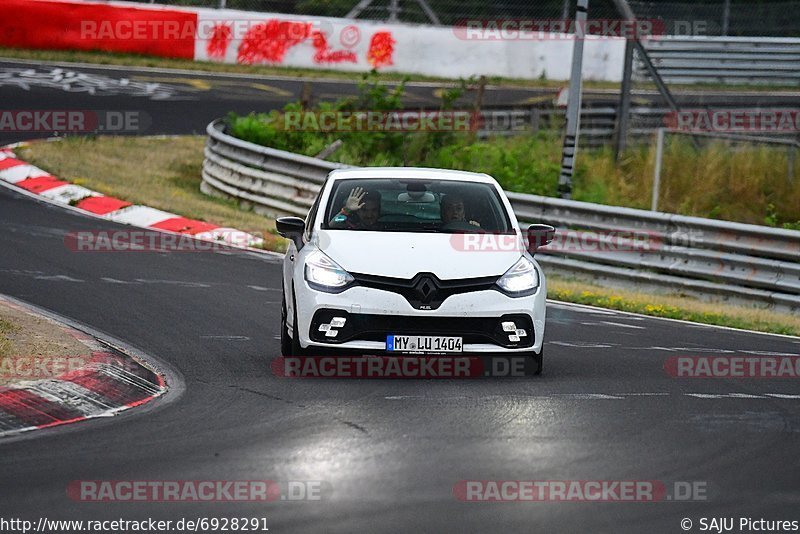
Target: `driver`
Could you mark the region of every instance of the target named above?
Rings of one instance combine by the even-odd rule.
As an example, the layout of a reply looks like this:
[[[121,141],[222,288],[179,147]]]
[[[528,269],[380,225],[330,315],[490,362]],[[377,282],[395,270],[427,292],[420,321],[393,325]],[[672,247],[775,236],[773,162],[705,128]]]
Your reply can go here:
[[[381,195],[377,190],[367,191],[360,187],[356,187],[350,191],[345,204],[339,212],[329,223],[329,228],[342,229],[355,229],[370,230],[377,229],[381,206]]]
[[[480,224],[474,220],[467,221],[465,208],[463,199],[461,196],[454,194],[446,194],[441,201],[441,218],[444,226],[452,223],[463,222],[480,228]]]

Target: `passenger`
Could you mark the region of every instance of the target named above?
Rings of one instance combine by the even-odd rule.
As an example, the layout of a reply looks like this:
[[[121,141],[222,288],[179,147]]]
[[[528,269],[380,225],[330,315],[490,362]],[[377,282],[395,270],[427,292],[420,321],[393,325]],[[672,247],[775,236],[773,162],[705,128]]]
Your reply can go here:
[[[481,227],[478,221],[472,220],[467,221],[466,216],[466,212],[464,202],[461,196],[454,194],[446,194],[441,201],[441,218],[444,226],[453,223],[464,222],[477,227]]]
[[[381,208],[381,194],[377,191],[366,191],[360,187],[354,187],[350,192],[340,212],[329,222],[329,227],[337,229],[355,229],[368,230],[377,229]]]

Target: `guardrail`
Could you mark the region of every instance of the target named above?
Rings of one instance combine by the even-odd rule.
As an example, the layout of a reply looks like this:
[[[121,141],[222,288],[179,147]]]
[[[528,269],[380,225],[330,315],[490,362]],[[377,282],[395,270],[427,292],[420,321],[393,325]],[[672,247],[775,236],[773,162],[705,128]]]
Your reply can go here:
[[[646,237],[645,247],[618,247],[614,249],[594,249],[590,246],[552,250],[543,249],[536,255],[539,262],[554,273],[636,287],[679,292],[743,303],[774,307],[786,311],[800,310],[800,232],[745,224],[509,192],[508,196],[519,221],[553,224],[562,232],[571,229],[597,234],[624,233]],[[332,170],[346,166],[318,159],[248,143],[225,134],[222,121],[218,119],[209,125],[201,188],[206,193],[235,198],[253,206],[258,212],[272,216],[290,215],[305,216],[327,174]]]
[[[257,212],[269,215],[280,214],[305,215],[317,194],[320,186],[330,171],[345,166],[306,156],[260,146],[237,139],[224,133],[223,121],[217,119],[207,126],[208,139],[204,152],[201,189],[204,193],[235,198],[248,203]]]
[[[800,85],[800,39],[783,38],[687,37],[665,36],[647,40],[643,43],[658,71],[667,83],[693,84],[698,83],[748,83]],[[637,77],[645,79],[646,73],[643,63],[639,61],[636,68]]]

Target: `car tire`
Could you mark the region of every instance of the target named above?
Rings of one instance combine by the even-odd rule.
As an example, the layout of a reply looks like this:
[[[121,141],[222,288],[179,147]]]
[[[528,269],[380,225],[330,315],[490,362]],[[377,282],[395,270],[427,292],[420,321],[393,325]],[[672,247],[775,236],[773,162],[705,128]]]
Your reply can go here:
[[[534,355],[534,359],[537,363],[535,372],[533,374],[537,376],[542,374],[543,368],[543,348],[542,346],[539,353]]]
[[[293,326],[290,351],[292,356],[303,356],[306,352],[301,346],[299,340],[298,326],[296,298],[295,299],[294,291],[292,291],[292,296],[294,304],[293,322]]]
[[[292,356],[292,339],[288,331],[288,327],[286,317],[285,291],[282,286],[281,327],[280,337],[281,345],[281,352],[282,356]]]
[[[526,367],[526,375],[531,376],[538,376],[542,374],[543,364],[543,346],[539,353],[532,352],[528,353],[530,358],[533,360],[533,364],[530,369]]]

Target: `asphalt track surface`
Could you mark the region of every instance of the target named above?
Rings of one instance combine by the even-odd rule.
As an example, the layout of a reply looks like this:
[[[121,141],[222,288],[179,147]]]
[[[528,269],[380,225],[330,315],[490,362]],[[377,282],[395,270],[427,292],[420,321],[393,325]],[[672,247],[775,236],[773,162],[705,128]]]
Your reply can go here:
[[[65,232],[121,228],[0,188],[0,291],[102,331],[169,365],[175,389],[164,398],[119,417],[44,430],[0,442],[0,517],[30,519],[170,519],[210,517],[263,517],[271,532],[394,532],[412,530],[428,532],[681,532],[680,520],[689,517],[698,529],[700,518],[723,517],[786,520],[800,520],[800,382],[796,379],[676,379],[662,369],[669,356],[800,354],[799,339],[734,331],[557,304],[548,306],[545,373],[540,377],[463,380],[369,380],[289,379],[273,376],[269,363],[279,353],[280,265],[277,257],[252,253],[75,253],[63,246]],[[330,490],[322,501],[255,503],[95,503],[70,500],[65,489],[74,480],[322,480]],[[705,501],[642,503],[607,502],[471,503],[454,499],[453,486],[461,480],[660,480],[670,488],[675,481],[699,482],[707,488]]]
[[[89,66],[66,63],[0,59],[0,110],[75,110],[137,112],[141,119],[136,127],[126,131],[101,131],[96,133],[136,135],[177,134],[204,134],[208,123],[233,111],[242,114],[280,109],[287,103],[300,98],[305,80],[296,78],[210,73],[113,66]],[[675,98],[688,110],[709,105],[753,107],[795,106],[798,98],[796,91],[742,93],[708,90],[689,92],[675,92]],[[507,86],[488,86],[484,96],[484,107],[521,108],[552,105],[557,95],[557,88],[530,88]],[[439,109],[441,83],[409,82],[404,93],[403,105],[410,109]],[[358,94],[356,81],[310,79],[312,99],[329,101]],[[614,90],[584,90],[584,105],[608,105],[617,103],[618,97]],[[13,131],[0,127],[0,143],[10,143],[18,140],[53,136],[53,131]],[[655,91],[636,91],[631,104],[667,107]],[[460,109],[473,109],[475,94],[469,91],[456,104]],[[34,77],[20,74],[26,71],[34,72]]]

